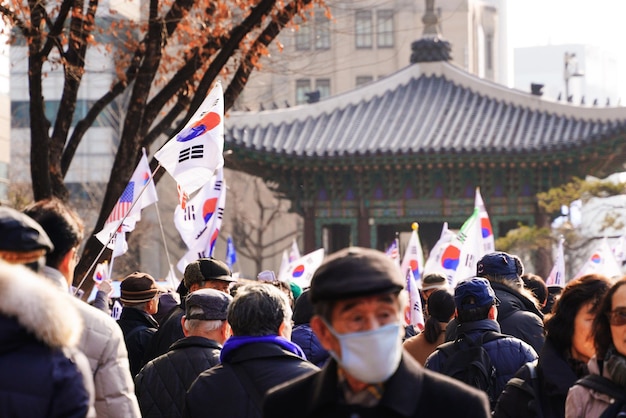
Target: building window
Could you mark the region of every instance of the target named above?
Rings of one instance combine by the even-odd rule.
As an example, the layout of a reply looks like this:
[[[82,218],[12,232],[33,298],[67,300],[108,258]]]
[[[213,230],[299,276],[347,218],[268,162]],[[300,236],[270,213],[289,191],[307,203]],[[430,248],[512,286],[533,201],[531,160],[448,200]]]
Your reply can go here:
[[[486,35],[485,36],[485,65],[487,70],[493,70],[493,36],[492,34],[488,34]]]
[[[355,28],[356,40],[356,48],[372,48],[373,27],[372,20],[372,12],[368,10],[361,10],[356,12]]]
[[[295,35],[295,44],[296,50],[311,50],[311,28],[309,22],[304,22],[300,20],[298,29]]]
[[[373,76],[357,76],[356,79],[356,87],[358,87],[369,83],[373,81]]]
[[[330,21],[323,11],[317,11],[315,15],[315,48],[319,50],[331,49],[330,48],[331,43],[330,38]]]
[[[330,88],[330,79],[317,79],[316,82],[316,89],[319,93],[319,98],[322,99],[326,97],[329,97],[331,93]]]
[[[28,101],[11,101],[11,128],[30,128],[30,105]],[[116,126],[117,122],[117,106],[114,101],[98,115],[92,126],[95,127],[105,127]],[[90,101],[78,99],[76,105],[71,126],[75,126],[79,121],[86,117],[88,112],[96,101]],[[60,100],[50,100],[45,102],[45,115],[48,120],[54,123],[59,110]]]
[[[377,13],[377,46],[380,48],[392,48],[394,45],[394,31],[393,10],[378,10]]]
[[[310,92],[311,88],[311,83],[310,79],[297,79],[296,82],[296,105],[305,104],[308,98],[306,93]]]

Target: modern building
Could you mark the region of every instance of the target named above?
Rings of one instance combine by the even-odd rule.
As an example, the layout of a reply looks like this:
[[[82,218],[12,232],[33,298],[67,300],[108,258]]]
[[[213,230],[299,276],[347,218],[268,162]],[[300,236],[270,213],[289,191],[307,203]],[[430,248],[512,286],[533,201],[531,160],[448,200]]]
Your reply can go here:
[[[384,77],[407,66],[412,43],[421,37],[426,24],[434,19],[437,31],[451,44],[452,62],[471,74],[506,85],[507,67],[506,40],[503,28],[506,17],[506,2],[502,0],[426,0],[389,0],[384,2],[373,0],[338,0],[329,3],[330,20],[323,9],[314,9],[307,21],[294,28],[284,30],[270,49],[271,54],[261,60],[261,68],[254,72],[236,106],[239,110],[281,108],[301,104],[348,91]],[[426,7],[432,8],[431,14],[427,13]]]

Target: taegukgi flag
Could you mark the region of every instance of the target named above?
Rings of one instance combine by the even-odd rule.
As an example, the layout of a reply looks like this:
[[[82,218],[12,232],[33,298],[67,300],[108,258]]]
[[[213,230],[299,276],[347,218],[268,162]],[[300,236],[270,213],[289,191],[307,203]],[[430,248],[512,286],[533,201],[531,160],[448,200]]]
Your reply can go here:
[[[484,203],[480,192],[480,188],[476,186],[475,199],[475,207],[479,209],[480,224],[481,230],[481,234],[484,254],[490,253],[495,251],[495,240],[491,223]]]
[[[199,258],[208,257],[213,253],[221,225],[225,207],[226,197],[226,186],[223,174],[223,169],[218,169],[215,176],[192,198],[186,204],[185,209],[177,206],[174,217],[174,223],[189,250],[177,266],[182,273],[187,264]]]
[[[439,239],[433,247],[425,264],[424,271],[424,275],[435,273],[443,273],[448,279],[448,284],[453,287],[453,278],[460,261],[460,256],[461,250],[455,233],[448,229],[448,223],[444,222],[441,234]]]
[[[423,252],[417,231],[418,227],[415,223],[404,255],[401,266],[401,272],[405,278],[409,270],[411,270],[419,287],[421,280],[424,264]]]
[[[410,310],[406,313],[406,317],[405,319],[408,325],[412,325],[417,328],[420,332],[424,330],[425,324],[421,300],[416,281],[412,271],[409,269],[406,276],[406,290],[409,296],[409,302]]]
[[[592,254],[576,275],[571,279],[573,280],[588,274],[593,274],[595,273],[604,275],[610,278],[619,277],[622,275],[620,266],[616,260],[606,238],[604,238],[598,248],[596,248]]]
[[[315,271],[322,263],[324,258],[324,249],[323,248],[314,251],[290,263],[287,268],[277,279],[284,282],[294,282],[303,289],[310,287],[310,282]]]
[[[166,143],[154,156],[177,182],[183,192],[190,194],[204,185],[212,176],[217,169],[223,166],[224,128],[224,104],[222,84],[218,81],[214,87],[190,120],[180,132]]]
[[[465,222],[458,233],[456,239],[456,246],[460,247],[459,263],[454,276],[452,286],[453,287],[460,281],[476,275],[476,268],[478,260],[484,255],[484,248],[482,244],[482,234],[480,220],[479,209],[475,208],[473,214]]]

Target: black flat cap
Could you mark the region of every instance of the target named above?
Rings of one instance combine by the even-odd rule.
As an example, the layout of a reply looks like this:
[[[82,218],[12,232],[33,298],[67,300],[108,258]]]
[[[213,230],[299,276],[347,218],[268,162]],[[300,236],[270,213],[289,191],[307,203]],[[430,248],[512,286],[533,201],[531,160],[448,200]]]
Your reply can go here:
[[[399,268],[388,256],[378,250],[356,247],[351,247],[339,251],[329,256],[313,275],[310,288],[310,298],[313,303],[326,300],[331,301],[400,291],[405,285]]]
[[[230,282],[234,282],[238,280],[234,278],[227,264],[220,260],[210,257],[212,258],[201,258],[188,264],[183,275],[183,279],[185,286],[189,289],[194,284],[200,284],[205,281],[210,280],[218,280]]]
[[[49,253],[54,247],[48,236],[40,225],[30,217],[16,210],[6,207],[0,207],[0,250],[4,251],[27,252],[39,250],[44,250]]]

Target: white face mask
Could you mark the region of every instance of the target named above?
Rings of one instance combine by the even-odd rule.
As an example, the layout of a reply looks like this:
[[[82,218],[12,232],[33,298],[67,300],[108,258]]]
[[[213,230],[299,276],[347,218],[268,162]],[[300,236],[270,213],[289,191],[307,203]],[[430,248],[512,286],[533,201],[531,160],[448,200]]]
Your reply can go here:
[[[371,384],[384,382],[395,372],[400,362],[402,353],[402,344],[401,325],[396,322],[368,331],[339,334],[328,324],[326,324],[332,334],[338,339],[341,349],[341,357],[331,349],[330,353],[347,373],[362,382]]]

